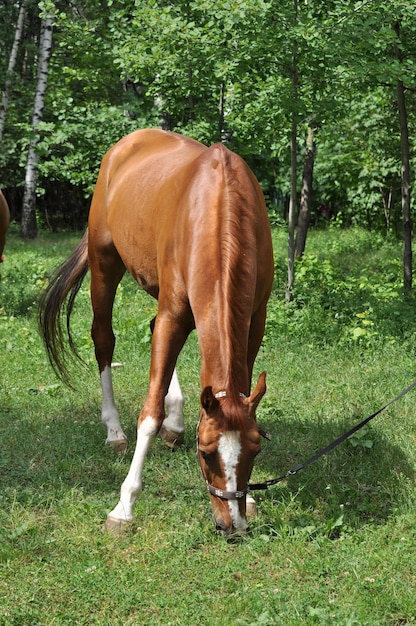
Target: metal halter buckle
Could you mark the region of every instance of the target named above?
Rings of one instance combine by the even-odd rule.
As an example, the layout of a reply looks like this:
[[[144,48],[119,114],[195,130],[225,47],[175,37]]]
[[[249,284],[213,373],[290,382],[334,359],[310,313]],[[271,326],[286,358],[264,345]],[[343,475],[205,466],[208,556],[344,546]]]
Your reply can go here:
[[[206,481],[207,490],[213,495],[222,499],[227,500],[241,499],[245,497],[248,491],[247,486],[244,490],[229,491],[225,491],[221,489],[216,488],[207,482]]]

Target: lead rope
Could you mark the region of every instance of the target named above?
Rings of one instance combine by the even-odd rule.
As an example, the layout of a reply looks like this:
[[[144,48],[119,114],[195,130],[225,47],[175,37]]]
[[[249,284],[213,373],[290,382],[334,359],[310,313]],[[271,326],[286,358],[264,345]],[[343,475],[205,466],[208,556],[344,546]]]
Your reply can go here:
[[[276,484],[297,473],[311,464],[329,452],[347,439],[388,407],[400,399],[416,387],[416,380],[389,402],[346,432],[331,443],[310,457],[306,460],[284,474],[276,478],[267,480],[261,483],[249,484],[248,491],[263,490],[268,489],[268,487]],[[260,435],[262,433],[259,428]]]

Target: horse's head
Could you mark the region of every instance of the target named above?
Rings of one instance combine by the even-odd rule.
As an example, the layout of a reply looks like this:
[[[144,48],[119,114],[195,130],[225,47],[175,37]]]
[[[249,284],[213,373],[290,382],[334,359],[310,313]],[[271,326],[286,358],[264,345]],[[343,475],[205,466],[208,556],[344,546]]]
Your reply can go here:
[[[265,373],[262,373],[254,390],[249,397],[228,395],[225,391],[214,394],[211,387],[206,387],[201,394],[201,414],[197,438],[199,463],[210,493],[213,515],[217,529],[224,531],[226,535],[242,534],[247,530],[246,511],[246,498],[247,488],[256,456],[260,450],[260,436],[255,417],[255,411],[266,390]]]

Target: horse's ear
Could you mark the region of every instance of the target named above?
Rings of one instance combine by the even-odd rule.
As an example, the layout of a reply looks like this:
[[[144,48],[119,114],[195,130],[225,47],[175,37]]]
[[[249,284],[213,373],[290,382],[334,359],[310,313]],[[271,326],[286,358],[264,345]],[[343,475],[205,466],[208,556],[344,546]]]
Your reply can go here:
[[[202,408],[209,414],[215,411],[218,407],[219,403],[213,394],[212,387],[208,386],[203,389],[200,399]]]
[[[254,414],[260,401],[264,395],[266,391],[266,372],[262,372],[259,377],[256,386],[249,397],[245,400],[250,406],[251,412]]]

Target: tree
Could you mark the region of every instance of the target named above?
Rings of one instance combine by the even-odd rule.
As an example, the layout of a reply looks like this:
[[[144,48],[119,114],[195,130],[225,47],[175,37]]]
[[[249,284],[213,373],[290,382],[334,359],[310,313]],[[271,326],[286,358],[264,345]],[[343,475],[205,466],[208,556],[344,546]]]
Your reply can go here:
[[[411,180],[415,157],[411,141],[416,112],[413,93],[416,88],[415,43],[416,6],[403,0],[373,2],[298,0],[196,0],[124,2],[95,0],[60,3],[54,18],[54,51],[48,67],[48,86],[42,118],[35,129],[27,122],[33,114],[33,95],[36,79],[39,12],[28,0],[25,34],[18,53],[0,156],[1,184],[18,192],[27,166],[26,153],[35,146],[37,214],[48,223],[82,228],[101,157],[121,136],[141,126],[160,126],[188,134],[208,144],[220,140],[244,157],[255,172],[274,211],[292,196],[290,222],[297,257],[303,253],[313,202],[323,202],[335,209],[346,224],[356,223],[372,228],[397,228],[401,216],[400,139],[398,86],[402,83],[409,141],[408,172]],[[0,60],[1,70],[6,74],[14,32],[0,25],[5,53]],[[19,5],[7,2],[8,24],[17,22]],[[303,136],[309,126],[320,130],[305,148]],[[406,227],[411,235],[411,222],[405,220]]]
[[[292,297],[292,293],[295,277],[295,233],[297,206],[297,154],[298,112],[298,39],[294,38],[292,46],[292,60],[291,64],[292,80],[292,101],[291,122],[290,145],[290,194],[288,224],[288,275],[285,299],[287,303],[291,301]],[[293,0],[293,30],[296,30],[298,23],[298,0]]]
[[[411,182],[410,159],[409,135],[405,91],[405,87],[402,79],[398,76],[397,81],[397,103],[400,133],[401,157],[402,166],[401,169],[401,185],[402,207],[403,231],[403,263],[404,285],[405,290],[408,291],[412,288],[412,227],[411,204]],[[396,22],[393,27],[397,37],[397,41],[395,45],[396,56],[400,63],[403,62],[402,53],[399,47],[400,37],[400,22]]]
[[[39,139],[38,130],[39,125],[42,119],[46,93],[48,77],[49,62],[52,51],[52,41],[53,19],[52,14],[46,14],[41,18],[41,23],[39,43],[39,56],[37,82],[32,119],[32,126],[33,136],[30,142],[28,153],[23,201],[21,225],[21,236],[24,238],[34,238],[37,234],[36,207],[36,183],[38,164],[38,156],[36,151],[36,147]]]
[[[406,290],[411,289],[412,263],[412,226],[410,206],[411,198],[410,192],[411,184],[410,152],[406,97],[406,91],[416,88],[415,73],[415,31],[416,9],[414,3],[408,3],[401,0],[394,0],[387,2],[372,3],[364,2],[339,13],[340,17],[338,21],[342,24],[341,42],[342,58],[338,59],[343,70],[344,85],[347,80],[350,89],[354,84],[357,89],[370,86],[374,94],[380,87],[388,91],[390,99],[396,107],[398,123],[395,131],[400,133],[400,155],[394,155],[397,160],[401,162],[401,195],[403,234],[403,283]]]
[[[263,0],[239,0],[231,4],[226,0],[180,0],[174,3],[167,3],[161,0],[136,3],[133,9],[120,2],[114,2],[116,9],[112,15],[112,31],[116,53],[116,61],[121,73],[140,85],[147,96],[153,99],[160,111],[161,123],[165,128],[179,130],[207,143],[220,140],[228,141],[232,136],[230,125],[230,101],[236,104],[235,87],[247,80],[247,75],[254,76],[264,57],[260,44],[262,28],[268,15],[269,4]]]
[[[2,99],[0,107],[0,145],[2,140],[10,93],[10,89],[12,77],[15,68],[19,46],[22,39],[27,0],[23,0],[20,6],[14,37],[13,45],[11,51],[2,95]]]
[[[305,152],[301,192],[300,201],[300,205],[295,243],[295,255],[298,259],[303,255],[305,248],[307,235],[309,227],[312,205],[313,174],[316,146],[315,148],[314,130],[310,125],[307,134],[306,148]]]

